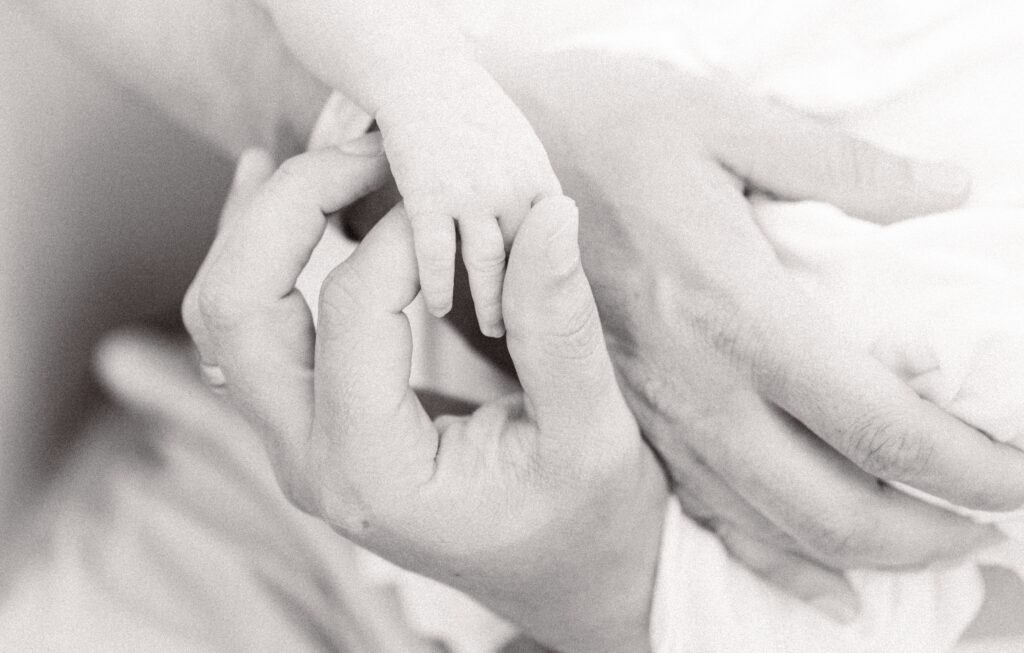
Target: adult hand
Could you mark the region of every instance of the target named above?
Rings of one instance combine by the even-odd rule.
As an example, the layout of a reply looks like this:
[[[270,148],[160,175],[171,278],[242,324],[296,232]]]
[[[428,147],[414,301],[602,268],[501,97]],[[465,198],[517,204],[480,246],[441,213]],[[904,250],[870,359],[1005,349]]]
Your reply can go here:
[[[966,507],[1008,509],[1024,502],[1024,455],[970,428],[923,400],[869,355],[844,343],[842,325],[831,324],[788,276],[755,223],[743,190],[751,184],[785,197],[819,199],[878,222],[948,209],[964,200],[970,182],[963,171],[897,157],[797,113],[722,84],[691,77],[660,63],[589,52],[537,59],[525,69],[512,65],[498,76],[538,129],[565,189],[582,207],[581,246],[621,385],[643,431],[665,459],[686,511],[719,534],[731,551],[762,575],[840,619],[851,619],[858,603],[842,577],[830,568],[915,566],[957,557],[997,537],[993,531],[909,497],[888,484],[897,480]]]
[[[408,386],[411,349],[410,327],[402,311],[419,292],[411,233],[400,206],[387,215],[326,281],[320,299],[319,328],[315,338],[308,308],[293,286],[324,228],[324,214],[343,207],[382,179],[383,158],[324,150],[292,159],[267,181],[272,166],[264,156],[243,158],[219,234],[185,301],[183,313],[211,381],[222,386],[261,428],[281,485],[296,505],[327,520],[337,531],[403,566],[461,588],[550,646],[563,650],[646,650],[647,622],[666,491],[663,473],[642,439],[615,382],[593,300],[578,257],[575,208],[562,197],[543,201],[529,213],[511,252],[504,297],[509,347],[525,392],[485,405],[468,417],[446,416],[432,422]],[[371,151],[377,135],[370,135],[357,142]]]

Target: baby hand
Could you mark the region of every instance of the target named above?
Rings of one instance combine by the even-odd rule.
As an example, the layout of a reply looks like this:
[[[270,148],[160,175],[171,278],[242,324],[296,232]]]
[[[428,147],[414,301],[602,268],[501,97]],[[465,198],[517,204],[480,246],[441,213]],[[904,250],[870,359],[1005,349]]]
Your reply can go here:
[[[501,299],[506,253],[521,223],[533,204],[548,196],[561,195],[561,187],[552,170],[544,148],[525,117],[490,76],[482,70],[466,79],[448,80],[444,87],[428,97],[407,95],[380,108],[376,115],[392,170],[411,222],[422,292],[429,311],[439,317],[449,312],[452,302],[457,220],[464,261],[481,332],[497,338],[504,334]]]

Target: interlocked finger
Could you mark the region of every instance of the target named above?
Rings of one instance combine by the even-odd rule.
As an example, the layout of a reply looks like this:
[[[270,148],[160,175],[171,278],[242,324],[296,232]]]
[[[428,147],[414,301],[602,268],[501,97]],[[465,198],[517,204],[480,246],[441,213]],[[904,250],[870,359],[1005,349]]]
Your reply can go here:
[[[286,162],[237,209],[230,206],[216,242],[190,294],[186,314],[192,313],[191,332],[203,341],[203,360],[212,383],[227,385],[232,397],[265,428],[273,457],[286,460],[284,467],[294,464],[296,452],[306,437],[312,413],[313,328],[309,311],[294,284],[326,228],[325,216],[364,195],[384,178],[384,157],[349,155],[335,148],[302,155]],[[363,138],[380,138],[374,134]]]
[[[504,333],[504,325],[502,321],[501,310],[502,284],[505,271],[505,250],[501,232],[497,222],[493,216],[484,215],[458,221],[462,247],[462,256],[468,273],[471,292],[479,325],[483,334],[492,337],[501,337]]]

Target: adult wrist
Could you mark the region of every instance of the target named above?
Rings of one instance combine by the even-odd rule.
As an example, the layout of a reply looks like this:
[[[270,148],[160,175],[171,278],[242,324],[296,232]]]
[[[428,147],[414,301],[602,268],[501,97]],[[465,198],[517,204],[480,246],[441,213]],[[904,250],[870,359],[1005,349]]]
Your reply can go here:
[[[643,460],[627,476],[615,482],[602,485],[604,495],[588,514],[601,516],[588,527],[579,528],[589,537],[569,538],[559,557],[561,562],[552,573],[552,578],[561,576],[563,592],[545,594],[543,600],[532,606],[533,623],[521,623],[533,637],[565,653],[586,652],[644,652],[650,650],[649,624],[668,490],[663,472],[644,444]]]

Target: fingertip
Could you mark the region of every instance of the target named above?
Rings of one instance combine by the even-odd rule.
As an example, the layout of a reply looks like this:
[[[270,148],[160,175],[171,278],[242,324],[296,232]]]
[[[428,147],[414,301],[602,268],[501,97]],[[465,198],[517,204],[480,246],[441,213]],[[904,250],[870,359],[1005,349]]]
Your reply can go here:
[[[436,318],[444,318],[452,309],[451,303],[445,304],[432,304],[428,303],[428,312]]]
[[[443,318],[452,310],[452,297],[444,298],[441,294],[430,292],[425,288],[421,289],[428,312],[436,318]]]
[[[451,311],[453,303],[453,284],[454,270],[447,272],[429,266],[425,269],[421,263],[418,267],[419,284],[421,293],[428,312],[435,317],[442,318]]]
[[[339,151],[349,156],[376,158],[384,155],[384,145],[380,132],[369,132],[359,137],[338,145]]]
[[[481,332],[484,336],[496,339],[502,338],[505,334],[505,327],[503,321],[499,320],[497,322],[486,324],[482,323],[480,324]]]
[[[442,318],[451,311],[453,304],[453,272],[446,274],[442,273],[438,274],[437,270],[430,269],[424,270],[421,265],[418,270],[420,290],[428,312],[435,317]]]
[[[578,241],[578,210],[574,201],[562,195],[544,199],[536,205],[526,217],[522,230],[528,234],[524,239],[540,249],[547,261],[553,268],[546,267],[543,269],[555,272],[564,271],[566,267],[574,265],[579,256]],[[525,249],[526,245],[519,249]]]

